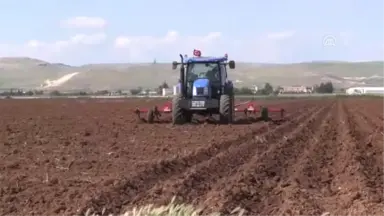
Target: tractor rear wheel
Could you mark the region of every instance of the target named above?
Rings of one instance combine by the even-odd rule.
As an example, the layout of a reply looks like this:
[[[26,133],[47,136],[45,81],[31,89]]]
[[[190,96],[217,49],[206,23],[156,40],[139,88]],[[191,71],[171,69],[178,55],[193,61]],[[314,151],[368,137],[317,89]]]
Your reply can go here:
[[[185,123],[185,118],[183,109],[180,106],[180,102],[182,98],[182,96],[180,95],[178,95],[174,97],[172,101],[172,124],[176,125],[177,124],[181,124]]]
[[[220,113],[220,123],[225,124],[231,124],[233,120],[233,104],[232,97],[229,95],[221,95],[220,100],[219,115]]]
[[[235,101],[234,94],[232,94],[231,99],[231,106],[232,114],[231,112],[232,116],[232,124],[235,120]]]

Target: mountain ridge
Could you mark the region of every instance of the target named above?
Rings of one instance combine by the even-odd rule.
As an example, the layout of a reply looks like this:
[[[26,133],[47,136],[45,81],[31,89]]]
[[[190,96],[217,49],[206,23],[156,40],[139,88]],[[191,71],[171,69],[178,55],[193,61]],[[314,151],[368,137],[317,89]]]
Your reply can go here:
[[[131,89],[136,87],[154,88],[165,81],[172,86],[177,83],[179,72],[171,70],[171,63],[107,63],[87,64],[76,66],[58,62],[52,63],[44,60],[26,57],[5,57],[0,59],[0,88],[16,88],[33,89],[40,88],[46,80],[56,80],[66,75],[73,73],[79,73],[77,75],[58,86],[51,87],[57,90],[70,90],[79,89],[102,90]],[[305,85],[310,86],[321,82],[332,81],[337,86],[345,88],[355,86],[384,86],[384,80],[383,75],[384,61],[366,61],[358,62],[336,61],[313,61],[309,62],[305,62],[285,64],[279,63],[258,63],[236,62],[236,70],[229,70],[229,79],[235,81],[235,85],[240,87],[244,86],[263,85],[266,81],[275,86],[290,85]]]

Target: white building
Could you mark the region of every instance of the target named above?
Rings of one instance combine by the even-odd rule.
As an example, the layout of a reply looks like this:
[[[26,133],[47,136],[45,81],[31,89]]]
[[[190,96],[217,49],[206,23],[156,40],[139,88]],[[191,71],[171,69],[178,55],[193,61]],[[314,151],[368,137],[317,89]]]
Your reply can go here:
[[[177,95],[179,92],[179,84],[178,84],[174,86],[173,87],[173,95]]]
[[[253,91],[254,93],[258,92],[259,89],[258,86],[254,85],[253,87],[254,87]]]
[[[281,86],[280,93],[311,93],[312,91],[312,89],[305,86],[301,86],[298,85],[294,86]]]
[[[352,87],[354,88],[350,88],[346,89],[346,94],[351,95],[371,94],[382,95],[384,94],[384,87]]]
[[[171,89],[162,88],[162,96],[168,96],[173,95],[173,91],[175,90]]]

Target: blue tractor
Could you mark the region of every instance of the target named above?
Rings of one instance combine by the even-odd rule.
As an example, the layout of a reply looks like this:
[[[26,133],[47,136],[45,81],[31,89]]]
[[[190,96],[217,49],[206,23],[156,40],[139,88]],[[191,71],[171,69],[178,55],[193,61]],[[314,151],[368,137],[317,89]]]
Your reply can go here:
[[[234,116],[234,90],[233,83],[227,79],[227,65],[231,69],[235,69],[235,64],[234,60],[228,61],[228,56],[226,55],[222,57],[202,57],[200,51],[194,49],[194,57],[188,58],[180,54],[181,61],[171,63],[174,70],[180,65],[180,78],[178,86],[178,94],[172,99],[172,124],[180,124],[187,123],[192,121],[193,114],[208,115],[218,114],[220,123],[225,124],[229,124],[233,122]]]

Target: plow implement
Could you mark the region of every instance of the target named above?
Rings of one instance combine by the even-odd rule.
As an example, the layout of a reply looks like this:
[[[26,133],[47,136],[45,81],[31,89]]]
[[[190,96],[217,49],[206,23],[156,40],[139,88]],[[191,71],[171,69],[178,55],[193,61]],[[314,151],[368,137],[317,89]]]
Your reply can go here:
[[[242,113],[245,118],[252,117],[259,120],[263,121],[267,121],[272,120],[270,114],[274,113],[278,114],[281,119],[283,119],[285,114],[285,110],[281,108],[269,107],[262,106],[258,105],[255,102],[249,101],[237,104],[235,103],[233,113]],[[136,108],[134,112],[140,120],[149,123],[155,123],[155,121],[161,121],[161,117],[168,114],[172,114],[172,103],[173,102],[169,101],[160,106],[155,106],[151,108],[143,108],[145,109]]]
[[[154,123],[155,119],[156,120],[160,121],[160,116],[161,118],[162,114],[168,114],[172,113],[172,102],[167,102],[164,104],[159,108],[158,106],[154,106],[153,108],[146,109],[142,109],[136,108],[135,113],[139,119],[148,123]],[[142,114],[146,114],[146,118],[144,118],[143,119]]]

